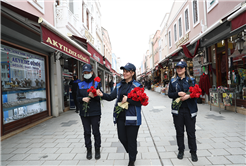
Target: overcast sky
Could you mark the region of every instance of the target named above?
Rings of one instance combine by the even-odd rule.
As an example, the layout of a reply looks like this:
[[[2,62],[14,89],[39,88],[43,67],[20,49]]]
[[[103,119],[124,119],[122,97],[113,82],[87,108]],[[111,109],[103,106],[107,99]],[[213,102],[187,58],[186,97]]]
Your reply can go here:
[[[101,18],[101,23],[102,27],[108,31],[112,47],[112,52],[116,54],[116,56],[121,58],[122,65],[124,65],[128,62],[133,63],[136,67],[140,67],[143,56],[149,48],[148,43],[150,34],[155,34],[156,30],[161,30],[160,25],[166,13],[170,12],[173,0],[100,0],[102,17]]]

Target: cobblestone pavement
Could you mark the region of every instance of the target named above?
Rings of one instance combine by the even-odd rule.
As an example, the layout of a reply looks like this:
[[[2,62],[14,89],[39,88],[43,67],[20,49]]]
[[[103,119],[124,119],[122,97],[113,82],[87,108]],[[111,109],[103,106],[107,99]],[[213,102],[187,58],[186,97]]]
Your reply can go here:
[[[186,148],[183,160],[177,159],[177,147],[174,129],[170,107],[171,101],[167,96],[163,96],[158,93],[146,90],[150,100],[150,104],[142,109],[142,124],[139,131],[138,138],[138,152],[136,165],[173,166],[182,165],[186,166],[209,165],[225,166],[238,165],[246,165],[246,146],[245,115],[239,114],[229,111],[223,110],[220,115],[217,108],[213,107],[212,111],[209,110],[209,105],[205,104],[199,104],[199,110],[197,118],[196,128],[198,162],[191,161],[187,143],[187,137],[185,133],[185,144]],[[128,164],[128,155],[119,141],[117,137],[116,127],[113,123],[112,112],[115,101],[109,102],[103,101],[101,124],[101,136],[102,138],[101,159],[97,160],[93,159],[89,160],[86,159],[86,150],[84,146],[83,130],[80,117],[72,110],[62,113],[59,117],[51,119],[1,142],[1,166],[20,165],[26,166],[28,165],[37,166],[41,165],[50,166],[64,165],[69,166],[81,165],[85,166],[98,165],[112,166]]]

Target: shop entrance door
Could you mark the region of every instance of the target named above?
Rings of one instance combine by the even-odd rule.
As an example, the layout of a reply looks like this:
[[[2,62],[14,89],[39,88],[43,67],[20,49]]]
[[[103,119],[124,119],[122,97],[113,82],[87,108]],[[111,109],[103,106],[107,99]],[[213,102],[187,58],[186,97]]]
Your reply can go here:
[[[217,87],[222,86],[226,87],[227,86],[226,73],[226,57],[225,52],[220,52],[222,53],[218,53],[216,59],[216,72],[217,78],[216,76],[217,80],[216,80],[217,82]]]

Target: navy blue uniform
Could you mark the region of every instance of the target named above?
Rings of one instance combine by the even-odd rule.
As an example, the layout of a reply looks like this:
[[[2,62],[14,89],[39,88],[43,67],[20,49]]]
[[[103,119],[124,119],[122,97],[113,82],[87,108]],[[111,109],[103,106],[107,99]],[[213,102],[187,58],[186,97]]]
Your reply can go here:
[[[83,108],[83,103],[85,103],[81,100],[85,97],[88,97],[89,95],[87,91],[91,86],[93,86],[97,89],[100,89],[100,85],[98,82],[94,82],[94,77],[91,78],[91,79],[84,81],[80,82],[78,85],[77,96],[77,100],[80,110],[80,114],[79,114],[81,118],[84,130],[85,145],[87,148],[91,148],[92,147],[91,140],[91,127],[92,129],[95,141],[95,145],[94,143],[95,148],[100,148],[101,146],[101,139],[100,128],[101,110],[100,97],[96,96],[98,97],[91,98],[88,105],[89,107],[85,113],[85,110]]]
[[[197,149],[195,131],[195,127],[197,112],[197,99],[193,98],[191,100],[191,98],[182,102],[182,104],[179,110],[175,110],[172,106],[173,121],[175,126],[176,132],[176,136],[177,140],[178,148],[179,151],[183,152],[185,148],[184,141],[184,126],[186,126],[186,130],[188,138],[188,143],[190,151],[190,153],[196,153]],[[181,80],[181,78],[177,76],[176,78],[172,78],[170,82],[169,87],[168,96],[174,100],[179,97],[177,92],[188,92],[190,86],[194,86],[196,82],[194,78],[187,77],[187,76]]]
[[[134,101],[128,97],[127,101],[129,104],[128,110],[124,110],[120,113],[118,119],[115,113],[114,114],[114,121],[117,125],[118,138],[123,145],[127,153],[129,153],[129,157],[130,161],[134,161],[136,160],[137,150],[137,138],[139,127],[141,124],[141,102],[139,101]],[[103,93],[103,97],[102,98],[109,101],[116,99],[115,107],[117,103],[122,101],[124,95],[128,95],[132,89],[136,87],[140,87],[143,88],[141,84],[134,80],[130,82],[126,83],[124,79],[119,83],[118,83],[116,87],[111,94],[109,94]]]

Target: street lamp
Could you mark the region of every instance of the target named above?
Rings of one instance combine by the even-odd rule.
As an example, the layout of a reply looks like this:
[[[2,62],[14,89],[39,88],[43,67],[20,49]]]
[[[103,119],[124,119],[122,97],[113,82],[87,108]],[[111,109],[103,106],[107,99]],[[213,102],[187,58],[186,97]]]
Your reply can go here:
[[[243,50],[244,46],[244,44],[245,40],[244,40],[240,37],[237,41],[237,46],[238,50],[240,53],[241,54]]]

